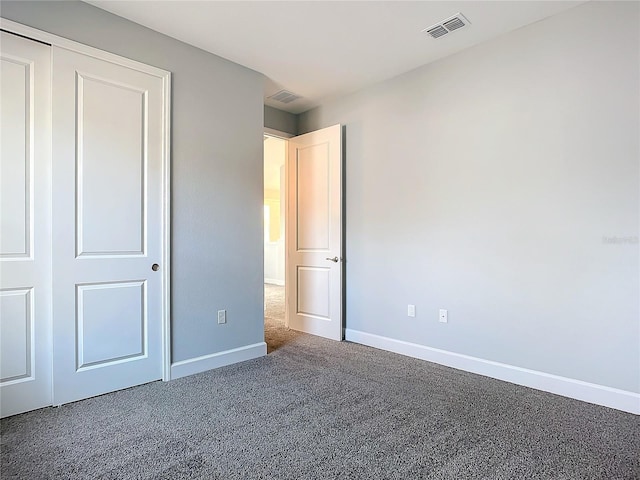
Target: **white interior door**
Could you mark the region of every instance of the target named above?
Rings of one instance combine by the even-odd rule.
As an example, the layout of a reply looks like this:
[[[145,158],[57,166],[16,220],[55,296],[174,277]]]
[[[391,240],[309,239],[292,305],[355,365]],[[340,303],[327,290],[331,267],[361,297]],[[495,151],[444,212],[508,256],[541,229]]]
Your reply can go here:
[[[162,204],[163,84],[161,78],[138,70],[53,46],[53,123],[56,127],[53,142],[53,267],[54,275],[53,288],[54,380],[53,403],[57,405],[159,379],[162,375]]]
[[[0,86],[0,370],[0,413],[2,417],[46,406],[51,404],[51,277],[50,148],[50,107],[51,51],[49,46],[2,32],[1,39]]]
[[[287,266],[286,295],[289,328],[336,340],[343,340],[342,307],[342,143],[340,124],[330,127],[290,139],[289,146],[287,189],[289,212],[287,220]]]

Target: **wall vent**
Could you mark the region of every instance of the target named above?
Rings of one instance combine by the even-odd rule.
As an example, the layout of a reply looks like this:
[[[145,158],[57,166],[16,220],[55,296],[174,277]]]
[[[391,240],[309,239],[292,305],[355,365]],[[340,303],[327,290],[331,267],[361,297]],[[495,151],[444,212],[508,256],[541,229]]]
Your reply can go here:
[[[421,31],[425,32],[433,38],[438,38],[463,27],[471,23],[460,13],[459,13],[442,21],[436,24],[426,28]]]
[[[286,90],[282,90],[266,98],[276,101],[287,104],[293,102],[301,97],[290,92]]]

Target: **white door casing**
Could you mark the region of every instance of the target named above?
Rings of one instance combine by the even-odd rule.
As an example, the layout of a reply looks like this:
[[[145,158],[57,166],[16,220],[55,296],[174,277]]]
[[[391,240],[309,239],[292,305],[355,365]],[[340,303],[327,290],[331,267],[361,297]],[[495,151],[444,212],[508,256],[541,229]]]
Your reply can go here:
[[[163,378],[162,310],[163,306],[162,270],[163,266],[163,108],[164,95],[162,78],[139,70],[54,46],[53,51],[53,240],[53,288],[54,406]],[[152,270],[153,263],[160,265],[157,271]]]
[[[50,172],[51,52],[49,46],[3,32],[1,32],[0,95],[0,326],[0,415],[3,417],[51,405],[51,251]]]
[[[343,340],[342,299],[343,266],[342,237],[342,133],[340,124],[289,139],[289,149],[287,175],[288,216],[286,224],[287,234],[287,264],[286,295],[288,324],[290,328],[312,334],[336,340]]]

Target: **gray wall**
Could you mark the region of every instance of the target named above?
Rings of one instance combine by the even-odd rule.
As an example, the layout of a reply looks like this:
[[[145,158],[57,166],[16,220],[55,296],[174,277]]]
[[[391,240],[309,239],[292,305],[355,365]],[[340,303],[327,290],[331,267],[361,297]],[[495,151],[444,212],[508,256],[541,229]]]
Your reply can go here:
[[[336,123],[346,124],[347,246],[347,328],[639,393],[640,389],[639,235],[640,81],[639,3],[635,2],[589,2],[581,6],[301,115],[300,134]],[[449,324],[437,323],[439,308],[449,309]],[[417,318],[406,317],[408,303],[417,305]]]
[[[264,108],[264,126],[276,130],[294,135],[297,135],[298,125],[298,115],[287,112],[265,105]]]
[[[174,362],[263,341],[262,273],[263,269],[262,236],[263,188],[262,184],[263,78],[260,74],[145,28],[84,3],[72,2],[3,2],[0,14],[6,18],[98,48],[171,71],[173,75],[172,122],[172,354]],[[217,326],[216,315],[217,309],[227,309],[228,324]]]

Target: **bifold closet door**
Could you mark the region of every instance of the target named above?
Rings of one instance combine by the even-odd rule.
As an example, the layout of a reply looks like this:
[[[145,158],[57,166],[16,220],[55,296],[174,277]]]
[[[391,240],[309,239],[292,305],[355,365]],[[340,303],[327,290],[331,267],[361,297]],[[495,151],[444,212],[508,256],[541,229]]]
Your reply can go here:
[[[0,305],[0,413],[2,417],[50,405],[52,400],[51,375],[51,239],[50,185],[51,181],[50,160],[50,113],[51,47],[37,42],[2,32],[1,37],[0,86]]]
[[[162,212],[163,84],[161,78],[138,70],[53,46],[53,217],[54,379],[53,404],[57,405],[160,379],[162,375]]]

